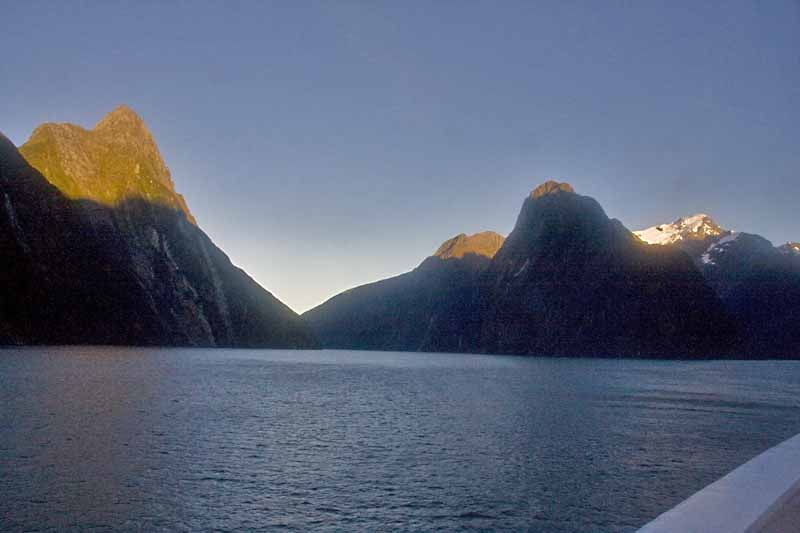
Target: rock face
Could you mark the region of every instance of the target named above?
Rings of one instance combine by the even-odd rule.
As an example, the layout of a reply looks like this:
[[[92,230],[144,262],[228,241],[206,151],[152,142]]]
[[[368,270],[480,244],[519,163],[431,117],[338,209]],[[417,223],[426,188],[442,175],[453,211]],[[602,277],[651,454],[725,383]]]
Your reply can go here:
[[[690,255],[703,274],[707,282],[715,291],[736,323],[740,334],[734,356],[761,358],[800,358],[800,330],[797,326],[800,321],[800,259],[790,243],[777,249],[766,239],[757,235],[721,229],[712,222],[712,227],[717,228],[700,239],[677,239],[657,243],[664,247],[681,249]],[[650,230],[645,230],[638,235],[647,234]]]
[[[562,192],[573,193],[575,192],[571,185],[567,183],[561,183],[549,180],[538,186],[531,192],[530,197],[532,199],[537,199],[546,195],[557,194]]]
[[[391,278],[345,291],[302,315],[325,347],[406,351],[467,351],[471,348],[466,342],[465,333],[478,327],[477,304],[477,280],[504,241],[503,237],[493,232],[485,232],[469,236],[461,234],[444,242],[434,254],[426,259],[413,271]]]
[[[452,259],[463,259],[465,255],[470,254],[489,258],[493,258],[504,242],[504,237],[492,231],[486,231],[468,236],[462,233],[444,242],[433,255],[443,260]]]
[[[104,117],[92,130],[86,130],[76,125],[49,123],[36,127],[29,140],[19,149],[24,158],[66,196],[72,199],[87,199],[104,205],[113,206],[127,200],[138,199],[168,207],[183,212],[189,221],[195,223],[183,197],[175,192],[170,173],[151,134],[140,117],[128,107],[120,106]]]
[[[316,340],[297,315],[230,262],[227,256],[198,228],[181,196],[174,191],[171,178],[149,133],[139,117],[127,108],[119,108],[102,120],[91,132],[68,124],[40,126],[19,152],[7,138],[0,135],[0,287],[3,297],[0,307],[0,344],[103,344],[248,347],[316,347]]]
[[[549,182],[537,187],[524,203],[515,228],[496,253],[464,256],[474,258],[471,263],[433,256],[410,273],[345,292],[303,315],[326,346],[343,348],[448,351],[568,356],[607,356],[702,357],[722,354],[733,340],[735,332],[714,292],[709,288],[689,257],[679,249],[652,247],[642,242],[615,220],[610,220],[595,200],[576,194],[568,184]],[[460,236],[439,248],[441,255],[457,247],[453,245],[468,238]],[[414,343],[397,342],[391,333],[405,330]],[[450,265],[458,265],[461,276],[439,274]]]

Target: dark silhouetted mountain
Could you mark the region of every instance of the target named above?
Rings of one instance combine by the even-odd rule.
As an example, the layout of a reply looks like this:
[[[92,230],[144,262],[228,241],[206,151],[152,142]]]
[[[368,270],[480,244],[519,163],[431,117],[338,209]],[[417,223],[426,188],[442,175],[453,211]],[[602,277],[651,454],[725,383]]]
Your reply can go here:
[[[568,184],[548,182],[536,188],[525,201],[515,227],[496,253],[473,257],[474,264],[467,266],[432,256],[410,273],[345,292],[303,315],[326,347],[361,349],[452,351],[561,356],[614,356],[703,357],[723,354],[736,334],[719,301],[689,257],[681,250],[646,245],[615,220],[610,220],[595,200],[576,194]],[[441,254],[457,248],[458,237],[439,248]],[[461,275],[450,272],[457,264]]]
[[[731,340],[734,333],[721,305],[687,255],[680,250],[647,246],[616,221],[609,219],[596,200],[573,193],[571,187],[550,183],[539,187],[524,203],[514,228],[481,279],[482,321],[477,347],[481,352],[554,355],[688,357],[718,355]]]
[[[398,276],[345,291],[304,314],[304,318],[325,347],[407,351],[465,351],[472,348],[465,344],[464,332],[479,328],[479,317],[475,314],[477,299],[477,281],[480,274],[503,243],[503,237],[493,232],[484,232],[469,236],[461,234],[443,243],[434,255],[430,256],[412,271]]]
[[[0,344],[103,344],[252,347],[315,347],[317,342],[298,316],[234,265],[195,224],[181,196],[174,192],[169,173],[141,120],[127,108],[120,108],[102,120],[91,133],[72,125],[46,125],[38,128],[22,151],[40,168],[33,168],[7,138],[0,135],[0,252],[2,259],[0,266]]]
[[[777,249],[766,239],[757,235],[721,229],[712,222],[720,230],[699,241],[680,239],[662,243],[668,247],[676,247],[684,250],[690,255],[701,270],[708,283],[720,297],[727,310],[736,322],[741,335],[740,340],[733,355],[751,358],[800,358],[800,330],[797,326],[800,321],[800,261],[794,247],[790,243]],[[649,229],[637,233],[644,238],[648,235]],[[702,243],[702,247],[697,246],[698,241]]]
[[[763,357],[800,357],[800,263],[773,246],[769,241],[759,236],[743,233],[736,233],[734,238],[713,245],[703,256],[705,274],[739,324],[745,335],[746,343],[742,347],[747,353]]]

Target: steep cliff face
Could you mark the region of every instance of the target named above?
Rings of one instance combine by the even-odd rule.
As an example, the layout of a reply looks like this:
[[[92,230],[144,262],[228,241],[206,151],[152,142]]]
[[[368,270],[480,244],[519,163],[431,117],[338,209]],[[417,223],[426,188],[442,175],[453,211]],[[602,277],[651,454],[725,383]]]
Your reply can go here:
[[[3,201],[0,224],[0,344],[70,344],[84,342],[118,344],[157,344],[160,330],[157,312],[150,303],[146,292],[125,259],[127,247],[117,232],[107,225],[93,226],[80,205],[66,198],[34,169],[28,165],[8,139],[0,135],[0,192]]]
[[[409,351],[463,351],[470,350],[464,332],[478,328],[477,301],[477,280],[503,242],[503,237],[493,232],[485,232],[469,236],[462,234],[445,241],[433,255],[427,258],[413,271],[391,278],[345,291],[302,315],[325,347]]]
[[[0,223],[2,254],[0,285],[4,297],[0,320],[0,341],[8,343],[87,343],[257,347],[315,347],[317,342],[297,315],[235,266],[196,225],[182,197],[175,192],[169,174],[145,125],[131,110],[121,107],[102,120],[90,133],[73,125],[46,125],[38,128],[20,152],[4,137],[0,157],[0,187],[5,217]],[[37,168],[32,167],[22,155],[30,158]]]

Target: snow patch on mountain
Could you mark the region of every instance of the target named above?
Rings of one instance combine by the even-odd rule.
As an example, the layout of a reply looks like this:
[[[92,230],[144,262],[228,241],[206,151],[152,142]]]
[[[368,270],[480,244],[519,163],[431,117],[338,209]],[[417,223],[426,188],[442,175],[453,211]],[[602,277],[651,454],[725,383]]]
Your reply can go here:
[[[686,217],[680,218],[671,223],[654,226],[643,230],[635,231],[633,233],[642,240],[650,244],[664,245],[673,244],[682,240],[689,239],[702,239],[719,236],[725,232],[720,226],[716,224],[712,218],[706,214],[702,213]]]
[[[714,260],[710,257],[714,254],[724,253],[730,243],[736,240],[741,234],[734,231],[731,231],[730,233],[722,238],[718,241],[710,245],[706,252],[701,257],[702,264],[714,264]]]
[[[779,247],[779,250],[785,254],[792,255],[800,255],[800,243],[796,242],[789,242]]]

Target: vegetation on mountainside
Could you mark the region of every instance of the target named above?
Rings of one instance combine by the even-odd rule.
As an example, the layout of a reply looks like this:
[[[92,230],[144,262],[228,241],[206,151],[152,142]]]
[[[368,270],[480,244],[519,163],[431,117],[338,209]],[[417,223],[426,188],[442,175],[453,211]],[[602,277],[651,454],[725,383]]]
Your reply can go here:
[[[174,190],[169,170],[164,163],[153,138],[140,118],[129,108],[120,106],[98,123],[94,129],[88,130],[76,125],[48,123],[38,127],[20,150],[25,159],[65,195],[72,199],[86,199],[110,206],[117,206],[130,199],[139,199],[183,212],[190,221],[194,220],[182,196]]]

